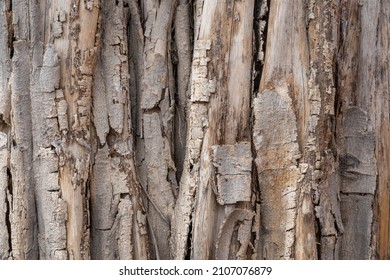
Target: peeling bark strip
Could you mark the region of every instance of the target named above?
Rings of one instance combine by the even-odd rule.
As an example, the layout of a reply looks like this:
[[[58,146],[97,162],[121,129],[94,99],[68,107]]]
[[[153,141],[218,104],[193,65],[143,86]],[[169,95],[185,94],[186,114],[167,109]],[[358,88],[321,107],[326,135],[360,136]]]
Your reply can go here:
[[[339,41],[339,26],[330,23],[339,17],[339,7],[337,1],[310,1],[306,14],[310,56],[310,70],[308,84],[309,91],[308,100],[311,104],[307,124],[308,140],[304,150],[303,158],[310,165],[304,183],[309,185],[309,192],[305,191],[307,201],[307,193],[313,197],[314,209],[319,228],[317,235],[321,239],[320,245],[314,244],[317,248],[319,259],[335,259],[337,254],[336,243],[344,231],[341,217],[339,196],[340,186],[340,179],[337,173],[337,150],[334,137],[335,131],[335,122],[334,118],[336,105],[336,87],[337,79],[334,75],[335,69],[337,65],[335,59]],[[297,249],[297,258],[306,258],[307,254]],[[301,223],[301,228],[307,228],[309,223]],[[303,243],[297,242],[297,248],[301,247]],[[311,209],[310,217],[314,217]]]
[[[61,142],[57,118],[56,97],[56,91],[59,87],[60,79],[60,72],[59,59],[53,45],[47,44],[45,50],[41,50],[41,56],[44,51],[42,64],[35,65],[34,70],[31,95],[32,103],[32,110],[37,113],[32,115],[33,132],[33,164],[35,192],[37,207],[39,233],[38,240],[41,259],[67,259],[66,240],[67,205],[61,197],[60,192],[58,166],[58,157],[55,151],[55,147]]]
[[[189,109],[188,126],[192,128],[187,133],[187,146],[186,157],[184,164],[183,174],[180,183],[180,191],[175,208],[175,214],[172,226],[172,238],[171,242],[173,258],[178,259],[184,259],[187,253],[190,248],[187,248],[190,228],[192,221],[192,214],[196,190],[199,180],[199,159],[201,151],[203,134],[203,129],[208,125],[207,114],[207,107],[203,104],[191,103]],[[194,59],[192,69],[192,75],[199,75],[201,79],[205,79],[206,73],[202,74],[202,69],[207,71],[207,60],[206,53],[210,46],[210,42],[198,42],[194,49]],[[206,65],[200,66],[200,60],[206,61]],[[192,133],[194,131],[201,132],[197,135]],[[193,92],[194,83],[191,88]]]
[[[14,43],[14,55],[12,61],[13,76],[11,79],[11,99],[12,113],[11,118],[12,126],[13,144],[11,148],[11,156],[10,163],[12,178],[12,203],[10,216],[11,224],[12,257],[16,259],[36,259],[38,256],[37,235],[36,218],[32,172],[32,134],[31,111],[30,86],[30,61],[28,45],[26,40],[19,40]],[[19,23],[23,26],[23,20]]]
[[[175,216],[173,221],[171,246],[174,258],[182,259],[187,255],[187,250],[191,250],[191,259],[216,259],[215,245],[218,238],[218,230],[226,216],[236,208],[252,207],[241,201],[249,201],[251,192],[250,179],[236,169],[231,176],[226,174],[218,179],[212,163],[212,146],[216,148],[215,163],[219,165],[219,152],[223,153],[225,145],[231,145],[250,140],[249,125],[250,72],[252,60],[250,54],[252,46],[252,35],[245,31],[252,29],[254,1],[206,1],[202,4],[200,0],[196,5],[197,13],[195,36],[195,42],[192,66],[191,91],[188,119],[187,148],[183,172],[180,183],[180,191],[175,210]],[[232,162],[238,163],[238,156],[242,153],[235,151],[232,156]],[[242,154],[251,159],[250,150],[247,145]],[[219,254],[223,258],[243,256],[239,254]],[[236,250],[238,240],[235,236],[232,245],[232,251]],[[250,171],[250,165],[246,161],[242,169]],[[213,189],[216,190],[219,202],[225,205],[218,205]],[[235,194],[236,188],[243,192],[242,196]],[[219,63],[230,60],[231,64]],[[215,181],[219,181],[218,186],[213,185]],[[240,182],[237,186],[232,179]],[[240,173],[244,181],[239,181]],[[248,246],[241,250],[246,252]],[[221,148],[214,146],[221,144]],[[189,241],[189,234],[193,235]],[[243,205],[238,205],[238,200]],[[227,179],[229,183],[223,183]]]

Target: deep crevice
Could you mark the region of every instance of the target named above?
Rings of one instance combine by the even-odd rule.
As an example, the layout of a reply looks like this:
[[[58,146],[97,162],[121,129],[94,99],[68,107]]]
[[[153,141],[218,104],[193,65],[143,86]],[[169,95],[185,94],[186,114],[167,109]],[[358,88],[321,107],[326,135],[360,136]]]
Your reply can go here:
[[[128,193],[120,193],[120,199],[126,199],[130,200],[130,194]]]
[[[108,134],[106,136],[106,143],[107,143],[109,148],[111,149],[118,141],[119,138],[120,140],[120,136],[110,125]]]
[[[175,138],[174,143],[175,147],[173,157],[176,169],[176,178],[177,182],[180,182],[184,167],[185,162],[187,129],[188,96],[191,85],[191,71],[193,55],[194,29],[193,30],[194,20],[193,14],[194,14],[193,8],[190,4],[191,1],[185,0],[181,0],[178,5],[187,6],[187,13],[189,21],[188,26],[184,26],[182,30],[188,30],[188,36],[185,40],[189,40],[190,44],[189,53],[186,48],[187,44],[181,44],[178,40],[179,35],[178,33],[176,21],[177,11],[174,15],[172,22],[170,54],[172,65],[175,85],[175,89],[174,97],[175,101],[173,129]],[[180,77],[180,70],[179,66],[187,64],[190,70],[188,76]],[[182,92],[183,89],[179,87],[179,78],[185,88],[184,92]],[[186,60],[190,57],[189,61]],[[177,10],[179,6],[175,9]]]
[[[254,31],[253,58],[254,56],[253,67],[252,90],[252,93],[259,91],[260,83],[262,75],[263,67],[266,51],[267,37],[269,17],[270,4],[270,0],[265,0],[263,1],[256,1],[255,5],[254,14],[254,20],[253,25]],[[265,22],[264,30],[261,31],[261,22]],[[264,57],[261,60],[258,53],[263,52]],[[264,2],[267,1],[266,8],[264,8]],[[262,8],[267,10],[263,11],[262,12]],[[260,42],[263,42],[261,47]]]
[[[260,90],[260,85],[263,69],[263,65],[266,53],[267,35],[269,18],[270,0],[265,0],[261,1],[256,1],[254,9],[253,32],[253,47],[252,54],[253,58],[252,75],[251,103],[250,126],[251,131],[253,131],[255,117],[253,109],[253,103],[254,99]],[[261,194],[261,187],[259,181],[259,174],[254,159],[252,165],[252,191],[256,196],[256,201],[255,205],[258,204],[261,210],[263,204]],[[258,247],[254,249],[258,255],[263,257],[262,254],[263,247],[261,235],[266,231],[262,226],[262,216],[261,214],[259,219],[258,240]],[[252,138],[251,140],[251,151],[254,158],[256,157],[256,148]],[[260,33],[260,25],[262,21],[265,22],[264,30]],[[262,13],[261,8],[266,3],[266,11]],[[260,59],[259,54],[260,51],[264,52],[262,60]],[[260,46],[261,41],[264,43]],[[261,46],[262,50],[260,50]]]
[[[321,233],[321,223],[316,213],[315,207],[319,205],[313,203],[314,209],[314,222],[316,238],[317,257],[318,260],[321,260],[322,250],[322,237],[323,237]]]
[[[363,197],[368,196],[374,196],[373,194],[369,193],[357,193],[359,192],[354,193],[344,192],[340,191],[340,195],[343,196],[359,196]]]
[[[138,32],[137,27],[140,27],[143,35],[144,30],[141,7],[142,3],[139,1],[132,1],[129,5],[129,14],[127,26],[128,62],[128,71],[130,76],[129,83],[129,96],[132,133],[134,140],[134,146],[142,133],[139,129],[138,122],[139,124],[139,117],[141,113],[141,109],[139,108],[138,104],[140,104],[140,96],[139,92],[141,91],[142,75],[142,71],[137,67],[140,63],[138,55],[143,46],[137,37]]]
[[[84,198],[84,201],[82,205],[83,209],[83,232],[80,247],[81,251],[80,249],[82,255],[85,254],[85,250],[90,250],[91,243],[90,240],[92,236],[91,231],[91,217],[92,219],[91,210],[91,177],[89,176],[86,181],[85,184],[85,189],[81,193]]]
[[[378,246],[375,241],[376,233],[379,232],[379,218],[380,208],[378,196],[379,196],[379,190],[378,192],[379,186],[379,176],[376,176],[376,186],[373,201],[372,199],[371,209],[373,209],[373,216],[371,224],[371,235],[369,248],[371,248],[372,255],[370,257],[371,261],[372,259],[376,260],[380,259],[380,255]]]
[[[185,260],[191,260],[192,248],[192,229],[193,225],[192,218],[192,211],[189,216],[190,223],[189,224],[187,239],[186,250]]]
[[[13,46],[16,39],[14,35],[14,30],[12,22],[13,22],[12,5],[12,1],[10,1],[8,2],[9,6],[4,8],[7,10],[5,12],[8,30],[8,46],[10,54],[10,55],[11,60],[14,54],[14,48]]]
[[[11,233],[12,235],[11,226],[11,205],[11,201],[8,201],[8,197],[6,192],[5,196],[6,200],[5,202],[6,204],[6,218],[5,220],[8,234],[8,238],[9,252],[10,254],[12,251],[12,242]],[[12,197],[12,175],[9,168],[7,168],[8,183],[7,190],[8,190],[8,194]]]

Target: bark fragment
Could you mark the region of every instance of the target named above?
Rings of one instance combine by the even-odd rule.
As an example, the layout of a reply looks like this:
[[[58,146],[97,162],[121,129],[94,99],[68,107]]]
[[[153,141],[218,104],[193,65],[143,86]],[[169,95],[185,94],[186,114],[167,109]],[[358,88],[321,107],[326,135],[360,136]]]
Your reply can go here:
[[[341,192],[345,194],[355,193],[360,194],[374,194],[376,187],[376,177],[375,144],[374,134],[368,122],[368,117],[366,113],[358,108],[352,107],[345,111],[343,127],[345,127],[342,140],[345,150],[340,156],[340,161],[339,170],[343,179],[342,181]]]
[[[220,205],[229,204],[233,204],[239,201],[250,201],[251,195],[251,177],[252,165],[251,148],[249,142],[243,142],[233,145],[224,145],[220,146],[216,145],[211,147],[213,155],[212,163],[216,167],[217,179],[217,188],[215,191],[217,201]]]

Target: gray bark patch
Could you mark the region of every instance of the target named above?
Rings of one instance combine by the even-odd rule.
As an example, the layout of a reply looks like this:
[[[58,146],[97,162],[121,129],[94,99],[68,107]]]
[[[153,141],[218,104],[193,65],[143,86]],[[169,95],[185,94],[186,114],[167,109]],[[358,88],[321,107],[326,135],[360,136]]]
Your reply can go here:
[[[376,171],[375,148],[375,137],[369,122],[367,113],[357,107],[353,107],[346,110],[343,125],[344,127],[343,144],[345,151],[341,156],[339,170],[342,176],[342,184],[341,191],[347,193],[367,193],[374,194],[376,187]]]
[[[218,145],[212,146],[213,158],[213,164],[217,171],[217,188],[215,193],[217,197],[217,200],[220,205],[229,204],[233,204],[239,201],[250,201],[251,193],[251,177],[252,165],[251,146],[249,142],[241,142],[234,145]]]

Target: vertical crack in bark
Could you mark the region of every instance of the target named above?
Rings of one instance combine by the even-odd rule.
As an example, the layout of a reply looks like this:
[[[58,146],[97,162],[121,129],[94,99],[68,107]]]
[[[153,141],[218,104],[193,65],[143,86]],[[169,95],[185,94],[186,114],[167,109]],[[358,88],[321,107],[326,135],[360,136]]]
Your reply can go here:
[[[142,59],[143,55],[142,51],[143,47],[143,30],[141,22],[141,17],[138,3],[134,0],[129,0],[129,20],[127,26],[127,39],[129,48],[128,52],[129,68],[129,98],[131,106],[130,105],[132,124],[131,122],[133,136],[136,143],[140,135],[140,127],[139,129],[140,117],[139,107],[140,97],[141,83],[143,74],[142,73]]]
[[[253,29],[253,65],[252,69],[251,92],[250,104],[254,104],[254,100],[260,89],[260,84],[266,51],[269,14],[270,0],[264,0],[260,1],[255,1]],[[255,198],[256,208],[253,226],[254,240],[254,252],[251,259],[257,259],[261,256],[262,246],[262,242],[260,242],[261,213],[260,200],[260,189],[257,165],[253,161],[252,166],[252,185],[255,186],[252,191]],[[253,109],[253,105],[251,105],[250,124],[250,130],[253,131],[255,114]],[[256,155],[256,148],[253,140],[251,142],[251,150],[253,155]]]
[[[191,211],[189,218],[188,234],[187,239],[186,247],[185,251],[185,255],[184,259],[187,260],[191,260],[191,256],[193,255],[192,249],[193,243],[192,244],[193,238],[193,214]]]
[[[257,1],[255,2],[253,30],[254,35],[253,46],[253,62],[252,85],[252,94],[255,96],[259,89],[261,79],[262,71],[264,63],[267,43],[267,36],[268,28],[269,14],[270,0],[263,0],[261,1]]]
[[[174,22],[175,30],[173,39],[175,48],[174,52],[177,56],[177,60],[175,69],[176,75],[175,80],[177,84],[177,92],[175,100],[175,119],[174,123],[175,135],[174,141],[175,147],[175,164],[177,171],[176,173],[177,181],[180,181],[183,170],[185,155],[185,150],[187,131],[187,107],[190,94],[190,80],[193,45],[193,31],[190,26],[193,26],[193,17],[190,3],[186,0],[180,2],[176,9],[175,21]]]
[[[8,239],[9,256],[11,257],[12,249],[12,245],[11,238],[12,234],[11,227],[11,216],[12,208],[11,210],[12,204],[12,175],[9,168],[7,168],[8,186],[7,185],[6,196],[6,202],[5,200],[6,206],[6,224],[8,235],[7,237]]]

